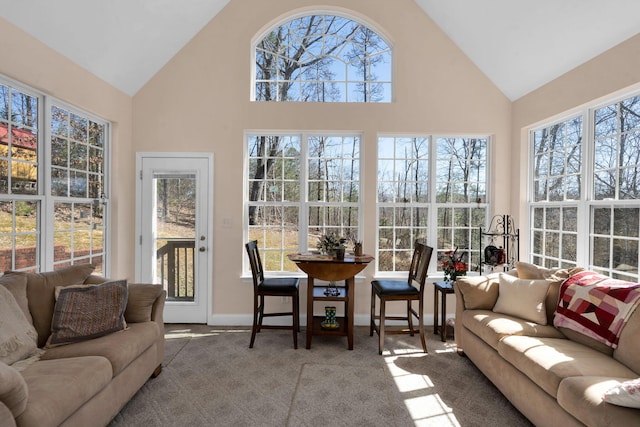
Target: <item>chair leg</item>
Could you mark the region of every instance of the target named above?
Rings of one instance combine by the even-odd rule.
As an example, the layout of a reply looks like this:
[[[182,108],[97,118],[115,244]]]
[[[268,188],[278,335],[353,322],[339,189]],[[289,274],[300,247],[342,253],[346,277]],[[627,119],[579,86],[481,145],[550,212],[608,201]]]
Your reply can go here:
[[[427,348],[425,337],[425,331],[423,319],[423,310],[424,304],[422,298],[419,301],[419,316],[418,320],[419,326],[419,333],[421,341],[422,346],[424,353],[428,353]]]
[[[260,307],[259,305],[258,296],[254,294],[254,311],[252,328],[252,332],[249,349],[250,348],[254,348],[253,347],[255,340],[256,334],[258,331],[258,324]]]
[[[298,348],[297,340],[297,336],[299,329],[299,313],[298,296],[297,294],[292,297],[293,326],[292,327],[293,335],[294,349]]]
[[[300,313],[300,309],[299,294],[296,294],[296,307],[298,314]],[[301,332],[300,322],[298,316],[298,332]]]
[[[376,299],[375,293],[372,286],[371,294],[371,298],[370,319],[370,336],[373,336],[375,317],[375,297]]]
[[[384,298],[380,298],[380,308],[379,331],[379,354],[381,355],[383,351],[384,346],[385,324],[385,302]]]
[[[411,307],[411,300],[407,300],[407,318],[410,336],[414,336],[414,332],[413,319]]]
[[[258,333],[261,332],[262,323],[263,323],[264,312],[264,308],[265,304],[264,295],[260,295],[258,315],[257,330]]]

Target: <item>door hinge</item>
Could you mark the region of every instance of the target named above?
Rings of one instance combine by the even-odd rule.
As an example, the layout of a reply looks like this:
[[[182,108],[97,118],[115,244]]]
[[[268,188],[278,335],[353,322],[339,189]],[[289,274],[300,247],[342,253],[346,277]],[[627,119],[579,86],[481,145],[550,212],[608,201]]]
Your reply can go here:
[[[143,172],[141,169],[139,172],[139,179],[142,180],[143,178]]]
[[[139,238],[139,244],[142,245],[142,235],[140,235]]]

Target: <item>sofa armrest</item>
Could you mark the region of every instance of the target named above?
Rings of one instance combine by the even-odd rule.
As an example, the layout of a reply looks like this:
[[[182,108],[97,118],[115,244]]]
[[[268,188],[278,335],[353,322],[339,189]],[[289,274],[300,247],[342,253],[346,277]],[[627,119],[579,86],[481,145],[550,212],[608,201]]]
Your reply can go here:
[[[162,362],[164,358],[164,325],[163,314],[167,292],[164,290],[162,285],[131,283],[128,286],[129,294],[127,306],[125,313],[125,321],[132,323],[148,322],[150,321],[156,323],[159,334],[157,344],[157,364],[153,376],[157,376],[161,372]]]
[[[495,304],[498,298],[499,278],[499,274],[492,274],[485,276],[468,276],[458,278],[454,284],[454,290],[456,297],[456,307],[455,338],[457,347],[459,351],[464,351],[462,328],[462,315],[465,310],[480,309],[491,310]]]
[[[164,327],[163,312],[167,293],[164,289],[159,297],[154,302],[152,309],[151,320],[158,323]]]
[[[498,298],[499,282],[499,274],[491,274],[486,276],[470,276],[458,278],[455,284],[461,296],[460,300],[463,304],[463,308],[469,310],[492,310]]]
[[[166,291],[164,291],[162,285],[135,283],[129,283],[128,288],[128,297],[127,306],[125,312],[125,320],[129,323],[137,323],[151,321],[155,321],[163,324],[163,313],[164,303],[166,296]]]
[[[458,352],[463,352],[463,348],[462,325],[462,314],[465,309],[464,302],[464,296],[457,285],[457,279],[453,285],[455,296],[456,303],[455,312],[454,337],[456,344]]]
[[[2,402],[0,400],[0,427],[15,427],[16,423],[14,418],[11,412],[7,406]]]
[[[110,281],[110,279],[108,279],[102,276],[95,274],[91,274],[85,279],[84,284],[89,285],[101,284]]]
[[[9,417],[12,419],[18,416],[26,409],[28,398],[28,387],[22,375],[14,368],[0,361],[0,421],[5,418],[4,410],[8,411]],[[4,426],[3,421],[0,425]]]

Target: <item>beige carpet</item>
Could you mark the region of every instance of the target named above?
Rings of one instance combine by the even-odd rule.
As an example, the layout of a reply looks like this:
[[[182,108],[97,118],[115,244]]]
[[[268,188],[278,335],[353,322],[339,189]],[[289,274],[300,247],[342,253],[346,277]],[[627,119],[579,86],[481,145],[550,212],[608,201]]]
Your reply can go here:
[[[369,337],[368,328],[356,327],[354,351],[347,350],[346,338],[314,337],[311,350],[304,349],[304,331],[299,335],[300,349],[293,350],[290,332],[266,330],[258,334],[254,348],[249,350],[250,331],[246,328],[223,328],[200,325],[167,325],[165,367],[160,376],[147,382],[113,421],[110,426],[430,426],[532,426],[467,359],[456,355],[454,342],[441,343],[436,335],[428,334],[429,355],[422,354],[418,337],[388,336],[383,356],[377,354],[377,336]]]
[[[346,420],[358,420],[359,425],[372,426],[391,426],[395,424],[394,409],[387,392],[389,388],[385,377],[384,368],[333,365],[325,364],[303,364],[288,419],[288,425],[306,425],[329,426],[340,425]]]

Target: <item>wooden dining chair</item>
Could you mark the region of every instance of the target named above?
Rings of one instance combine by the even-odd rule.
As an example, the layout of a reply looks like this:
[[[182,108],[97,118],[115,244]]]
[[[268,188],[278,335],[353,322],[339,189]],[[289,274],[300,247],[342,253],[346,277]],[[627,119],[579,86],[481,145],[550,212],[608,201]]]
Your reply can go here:
[[[434,249],[416,240],[407,280],[375,280],[371,282],[371,301],[370,336],[373,336],[374,329],[379,334],[379,355],[383,352],[385,334],[408,334],[412,335],[419,333],[423,350],[426,354],[427,350],[424,332],[423,310],[424,304],[423,296],[429,263]],[[387,301],[406,301],[407,316],[385,316],[386,306]],[[404,320],[408,322],[408,329],[395,329],[385,330],[385,320]],[[376,298],[380,299],[380,307],[379,314],[376,314]],[[412,304],[414,300],[418,300],[418,311],[416,312]],[[414,328],[413,317],[417,317],[418,328]]]
[[[249,348],[253,348],[256,335],[262,329],[284,329],[293,331],[293,336],[294,348],[297,349],[297,334],[300,330],[299,321],[299,279],[292,277],[264,278],[264,273],[258,247],[257,241],[255,240],[245,244],[250,263],[253,278],[254,296],[254,306],[252,332]],[[290,312],[264,313],[265,296],[291,297],[292,303],[292,309]],[[277,317],[280,316],[292,316],[292,326],[282,325],[263,325],[263,318],[268,317]]]

